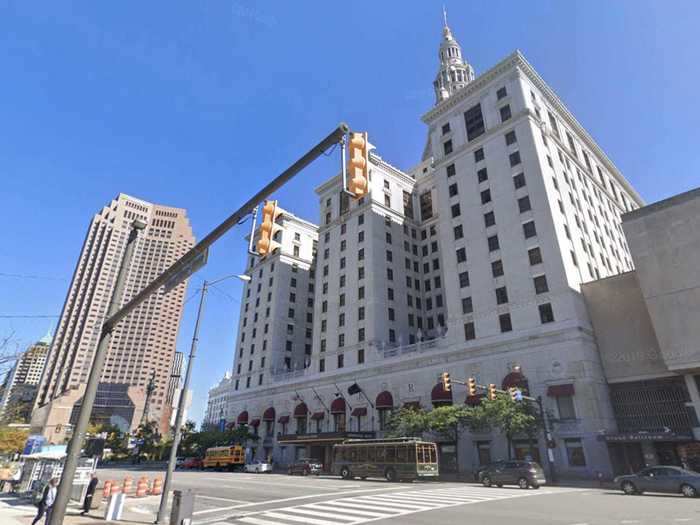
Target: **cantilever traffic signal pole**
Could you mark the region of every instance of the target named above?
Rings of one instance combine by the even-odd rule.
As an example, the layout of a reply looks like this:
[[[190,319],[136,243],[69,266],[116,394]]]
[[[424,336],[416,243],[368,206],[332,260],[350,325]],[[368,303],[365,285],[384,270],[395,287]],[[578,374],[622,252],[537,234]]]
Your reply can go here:
[[[260,202],[268,197],[321,155],[329,148],[341,142],[349,129],[346,123],[341,123],[331,133],[257,193],[205,237],[169,268],[148,285],[119,310],[119,301],[114,301],[115,308],[110,307],[109,316],[103,323],[99,340],[82,405],[67,454],[63,472],[50,518],[49,525],[62,525],[64,518],[84,438],[94,403],[95,396],[105,360],[111,332],[118,323],[150,296],[164,285],[186,279],[191,274],[186,271],[194,261],[201,257],[211,245],[249,214]],[[94,392],[88,396],[92,383],[94,383]]]

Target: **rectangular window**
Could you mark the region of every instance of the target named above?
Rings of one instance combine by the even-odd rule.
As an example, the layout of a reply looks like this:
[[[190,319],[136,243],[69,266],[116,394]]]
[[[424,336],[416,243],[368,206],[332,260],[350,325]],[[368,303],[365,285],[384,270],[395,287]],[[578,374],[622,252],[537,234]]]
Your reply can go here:
[[[531,205],[530,201],[529,196],[526,196],[519,198],[518,201],[519,212],[522,213],[526,212],[531,210]]]
[[[469,286],[470,282],[469,279],[469,275],[467,271],[459,273],[459,279],[460,287],[463,288]]]
[[[358,320],[364,320],[365,318],[365,307],[363,306],[359,307],[358,308]]]
[[[573,396],[569,395],[565,395],[561,396],[556,396],[556,402],[558,411],[559,419],[576,419],[576,415],[574,403]]]
[[[507,288],[504,286],[496,289],[495,292],[497,304],[504,304],[508,302],[508,299]]]
[[[542,258],[541,251],[539,247],[535,247],[528,250],[528,254],[530,265],[534,265],[542,263]]]
[[[448,155],[452,153],[453,149],[453,147],[452,140],[450,139],[443,143],[444,155]]]
[[[446,171],[447,177],[451,177],[455,175],[456,173],[456,169],[455,164],[451,164],[446,167]]]
[[[492,274],[494,278],[497,277],[503,276],[504,274],[503,264],[502,260],[496,260],[491,263],[492,269]]]
[[[442,134],[444,135],[450,132],[450,126],[449,122],[447,123],[445,123],[442,127]]]
[[[461,215],[461,212],[459,203],[458,203],[451,205],[451,213],[452,219]]]
[[[491,202],[491,196],[490,189],[487,189],[481,192],[481,203],[484,204]]]
[[[411,193],[403,190],[403,195],[404,215],[412,219],[414,218],[413,207],[413,202]]]
[[[506,132],[505,139],[506,145],[509,145],[513,144],[517,142],[517,138],[514,130],[512,130],[507,133]]]
[[[540,275],[542,276],[537,276],[533,278],[533,282],[536,294],[540,294],[548,292],[548,285],[547,280],[545,275]]]
[[[359,342],[363,342],[365,339],[365,329],[363,328],[359,328],[358,331],[358,340]]]
[[[581,439],[577,438],[566,438],[564,441],[569,465],[573,467],[586,467],[586,461],[585,454]]]
[[[432,218],[433,214],[432,199],[431,191],[427,191],[420,195],[419,200],[421,215],[421,219],[424,221],[428,219]]]
[[[495,226],[495,215],[493,211],[491,211],[484,214],[484,219],[485,227]]]
[[[520,164],[521,160],[519,151],[517,151],[510,154],[509,157],[510,166],[513,167]]]
[[[519,173],[513,177],[513,180],[515,189],[518,189],[525,186],[526,184],[524,173]]]
[[[365,359],[364,350],[365,349],[358,349],[357,358],[357,363],[359,364],[363,364]]]
[[[480,148],[474,151],[474,162],[477,163],[484,160],[485,156],[483,149],[484,148]]]
[[[501,332],[503,333],[512,331],[512,325],[510,313],[506,313],[499,315],[499,323]]]
[[[512,115],[511,112],[510,106],[507,104],[502,107],[499,110],[502,123],[503,122],[505,122],[510,119]]]
[[[458,225],[453,228],[454,237],[456,241],[457,240],[463,238],[463,227],[462,225]]]
[[[556,119],[552,113],[548,112],[549,119],[551,128],[553,132],[557,138],[561,138],[560,137],[559,131]]]
[[[577,157],[577,153],[575,145],[574,140],[570,133],[566,133],[569,146],[569,147],[574,156]]]
[[[484,182],[488,179],[488,175],[487,168],[483,168],[479,170],[478,169],[477,174],[478,182],[480,183]]]
[[[448,190],[449,196],[452,197],[458,195],[458,187],[456,183],[449,185]]]
[[[507,95],[507,91],[505,85],[497,90],[497,100],[500,100],[506,97]]]
[[[472,141],[482,135],[485,131],[484,121],[480,104],[476,104],[476,105],[467,110],[464,115],[467,132],[468,141]]]
[[[554,318],[553,311],[551,303],[546,303],[538,306],[541,322],[543,324],[554,322]]]
[[[325,372],[325,358],[324,360],[323,358],[319,360],[319,372]]]
[[[499,249],[500,248],[498,236],[494,235],[487,238],[488,243],[489,251],[495,251]]]
[[[475,339],[475,329],[474,322],[468,322],[464,324],[464,328],[465,340],[469,341]]]
[[[472,299],[471,297],[465,297],[467,298],[462,298],[461,303],[462,301],[462,306],[463,314],[469,314],[473,312],[473,308]]]
[[[457,263],[459,263],[466,262],[467,258],[466,253],[466,251],[464,247],[460,248],[456,251]]]
[[[339,334],[338,339],[338,347],[344,347],[344,341],[345,343],[344,334]]]
[[[533,237],[537,235],[536,229],[534,221],[530,221],[528,222],[527,222],[522,225],[525,238],[529,238]]]

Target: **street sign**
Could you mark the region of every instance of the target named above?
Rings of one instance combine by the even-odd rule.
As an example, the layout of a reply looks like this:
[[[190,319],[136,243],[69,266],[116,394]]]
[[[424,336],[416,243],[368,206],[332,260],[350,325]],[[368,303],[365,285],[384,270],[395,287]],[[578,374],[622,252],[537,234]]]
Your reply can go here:
[[[164,292],[166,294],[205,265],[206,265],[208,258],[208,246],[204,251],[196,253],[194,255],[191,259],[184,261],[182,265],[175,274],[172,275],[164,284]]]

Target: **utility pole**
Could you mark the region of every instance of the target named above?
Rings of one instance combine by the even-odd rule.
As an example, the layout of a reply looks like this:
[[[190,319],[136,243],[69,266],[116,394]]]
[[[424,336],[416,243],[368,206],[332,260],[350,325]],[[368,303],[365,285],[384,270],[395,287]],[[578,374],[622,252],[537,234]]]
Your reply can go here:
[[[205,280],[202,287],[197,315],[194,330],[185,376],[184,383],[179,397],[178,408],[175,423],[174,436],[167,469],[158,513],[156,523],[165,523],[169,493],[175,464],[177,455],[177,450],[180,442],[182,421],[186,405],[186,399],[198,342],[201,317],[203,311],[208,285],[207,281]]]
[[[154,293],[161,289],[164,285],[169,285],[169,289],[186,279],[202,266],[195,263],[202,261],[210,246],[254,210],[257,205],[286,183],[330,148],[340,143],[349,130],[347,124],[341,122],[333,131],[284,171],[256,193],[184,255],[132,298],[120,309],[113,296],[107,319],[103,323],[100,338],[88,381],[88,385],[71,443],[68,450],[63,472],[48,525],[62,525],[76,470],[81,448],[93,406],[98,383],[103,370],[106,353],[112,331],[119,322]],[[123,289],[126,272],[122,265],[117,282],[122,278],[121,288]],[[139,222],[141,230],[145,227],[144,223]],[[94,383],[90,392],[90,382]]]
[[[556,469],[552,450],[549,445],[552,440],[552,437],[549,428],[548,417],[543,406],[542,397],[538,396],[536,400],[542,420],[543,430],[545,442],[545,446],[547,453],[548,466],[549,466],[551,482],[556,484],[557,478]]]
[[[131,223],[131,228],[111,298],[107,314],[107,320],[103,323],[99,341],[93,360],[91,369],[79,414],[67,451],[65,463],[49,523],[51,525],[58,525],[62,524],[86,431],[88,426],[108,349],[114,324],[109,323],[109,319],[113,317],[120,309],[120,304],[139,231],[145,229],[146,224],[138,219]]]
[[[150,402],[152,395],[155,390],[155,371],[153,369],[146,388],[146,398],[140,424],[142,425],[149,422],[148,414],[150,407]]]

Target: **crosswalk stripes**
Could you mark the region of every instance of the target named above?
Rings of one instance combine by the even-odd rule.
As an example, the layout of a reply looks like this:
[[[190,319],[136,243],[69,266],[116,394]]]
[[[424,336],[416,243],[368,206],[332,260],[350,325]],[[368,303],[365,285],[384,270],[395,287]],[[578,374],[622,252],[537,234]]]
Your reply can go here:
[[[479,487],[461,487],[427,490],[412,490],[355,496],[257,512],[250,515],[231,519],[227,524],[244,525],[357,525],[371,521],[461,505],[547,494],[552,493],[546,489],[536,491],[532,490],[526,491],[519,489],[486,489]]]

